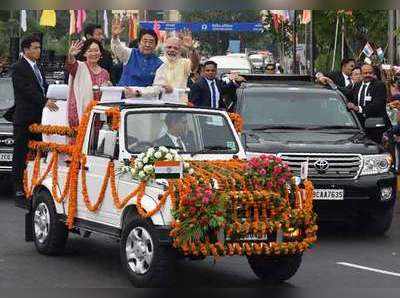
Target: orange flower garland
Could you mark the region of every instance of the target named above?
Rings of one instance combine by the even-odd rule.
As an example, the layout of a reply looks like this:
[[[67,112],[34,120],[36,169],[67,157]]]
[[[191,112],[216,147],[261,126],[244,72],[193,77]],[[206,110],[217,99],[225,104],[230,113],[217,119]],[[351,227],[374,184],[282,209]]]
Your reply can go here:
[[[56,134],[57,135],[64,135],[70,137],[75,137],[77,132],[76,129],[65,126],[51,125],[44,125],[36,124],[37,123],[30,125],[29,128],[30,132],[37,134],[42,133],[40,134],[52,135]]]
[[[106,110],[106,114],[107,116],[112,118],[111,129],[116,131],[119,129],[120,123],[120,111],[119,107],[113,107]]]
[[[228,113],[231,120],[232,121],[236,131],[239,133],[241,133],[243,131],[243,127],[244,123],[243,119],[240,114],[234,113]]]
[[[77,198],[79,171],[82,185],[82,195],[87,209],[92,212],[98,211],[104,201],[107,188],[110,182],[112,200],[117,209],[123,209],[131,199],[136,198],[136,209],[143,218],[150,217],[159,212],[169,198],[176,217],[172,224],[171,237],[173,237],[173,245],[185,254],[212,256],[240,254],[239,255],[265,254],[270,255],[286,255],[302,252],[316,241],[315,215],[312,210],[313,198],[313,186],[311,181],[305,181],[303,190],[296,186],[291,195],[287,190],[265,189],[246,176],[247,162],[238,160],[194,161],[189,163],[196,173],[192,176],[186,175],[181,179],[168,181],[168,188],[160,197],[154,209],[146,211],[142,205],[142,199],[145,195],[146,183],[142,182],[130,193],[123,198],[119,197],[116,185],[114,161],[109,162],[96,203],[90,201],[86,181],[86,173],[84,169],[87,157],[81,152],[91,110],[97,102],[92,101],[86,109],[76,136],[76,142],[73,146],[41,142],[30,142],[30,148],[38,151],[34,163],[31,185],[28,184],[27,171],[24,176],[24,189],[30,197],[36,185],[41,184],[51,170],[53,184],[51,190],[54,200],[61,203],[69,194],[67,226],[72,229],[77,206]],[[206,200],[211,208],[217,208],[209,215],[225,219],[217,225],[226,232],[227,239],[225,243],[213,242],[210,237],[192,239],[186,235],[184,220],[190,219],[192,223],[201,222],[207,224],[207,219],[194,217],[185,219],[185,214],[193,195],[193,191],[200,183],[213,195]],[[72,160],[60,197],[58,190],[58,153],[71,155]],[[258,242],[240,241],[249,234],[257,235],[261,239],[277,230],[283,230],[284,242]],[[118,130],[120,123],[120,113],[118,108],[110,108],[105,113],[112,118],[112,130]],[[37,126],[32,128],[35,132],[65,134],[72,132],[56,127]],[[53,155],[43,174],[40,174],[40,152],[51,152]],[[232,115],[235,127],[239,131],[244,127],[238,116]],[[209,212],[203,207],[195,207],[204,209],[200,212]],[[293,194],[295,203],[290,198]]]

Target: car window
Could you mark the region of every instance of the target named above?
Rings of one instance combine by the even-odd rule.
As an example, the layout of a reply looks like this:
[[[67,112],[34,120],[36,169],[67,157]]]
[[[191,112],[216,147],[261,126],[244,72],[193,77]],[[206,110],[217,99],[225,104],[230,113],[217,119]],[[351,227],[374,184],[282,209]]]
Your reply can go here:
[[[110,121],[106,121],[104,120],[106,117],[104,113],[94,113],[93,118],[89,139],[88,150],[88,156],[94,156],[105,157],[105,140],[108,136],[106,135],[114,133],[111,129]],[[117,153],[118,151],[116,148],[115,152]]]
[[[319,92],[308,92],[296,90],[286,90],[283,92],[272,92],[268,91],[264,92],[247,92],[241,108],[241,112],[246,128],[250,128],[260,126],[297,126],[301,127],[316,126],[343,126],[351,128],[358,128],[353,116],[347,109],[345,103],[338,95]]]
[[[11,78],[0,78],[0,100],[2,105],[5,103],[9,102],[13,103],[14,99],[14,94],[13,89],[12,82]]]
[[[128,113],[126,117],[126,147],[129,152],[134,153],[140,153],[151,147],[158,147],[163,146],[176,149],[179,152],[190,153],[208,149],[212,151],[232,154],[237,153],[239,148],[231,128],[223,115],[206,113],[182,112],[176,112],[172,111],[168,112],[159,111],[155,112]]]

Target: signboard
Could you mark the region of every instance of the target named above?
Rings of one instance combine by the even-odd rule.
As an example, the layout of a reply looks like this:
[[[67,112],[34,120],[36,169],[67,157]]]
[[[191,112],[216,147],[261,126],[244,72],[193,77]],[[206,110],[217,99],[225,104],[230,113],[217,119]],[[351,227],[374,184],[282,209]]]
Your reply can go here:
[[[250,23],[246,22],[234,23],[225,23],[221,24],[215,23],[198,23],[176,22],[158,22],[161,31],[179,31],[188,30],[194,32],[202,32],[219,31],[242,32],[262,32],[262,23]],[[155,23],[151,21],[140,21],[140,27],[144,29],[153,29]]]

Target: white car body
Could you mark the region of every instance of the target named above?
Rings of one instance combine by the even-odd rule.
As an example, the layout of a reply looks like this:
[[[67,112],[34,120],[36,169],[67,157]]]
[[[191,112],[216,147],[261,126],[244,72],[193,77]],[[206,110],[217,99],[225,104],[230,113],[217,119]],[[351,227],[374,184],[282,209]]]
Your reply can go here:
[[[82,220],[118,229],[122,229],[124,211],[136,204],[136,200],[132,198],[124,208],[120,210],[115,207],[111,193],[110,186],[108,186],[105,194],[105,198],[100,209],[96,212],[92,212],[88,210],[83,199],[80,174],[79,173],[78,192],[78,202],[76,218]],[[90,122],[88,126],[82,151],[87,157],[86,168],[87,166],[87,184],[89,196],[93,204],[96,201],[102,184],[109,160],[110,158],[90,155],[88,151],[90,134],[94,113],[106,114],[104,112],[110,107],[106,105],[98,105],[92,110]],[[126,150],[125,138],[125,128],[126,114],[132,112],[161,111],[186,111],[204,113],[206,109],[199,109],[184,107],[159,107],[139,106],[137,107],[130,107],[121,110],[121,119],[119,131],[119,159],[115,161],[115,169],[118,169],[118,165],[124,160],[131,160],[132,154]],[[240,159],[245,159],[246,155],[240,140],[228,115],[225,111],[215,110],[207,110],[206,113],[222,115],[227,121],[238,147],[238,152],[235,154],[198,154],[193,157],[188,154],[180,155],[186,160],[230,160],[235,156]],[[158,200],[158,196],[164,192],[166,185],[166,181],[161,179],[150,184],[146,187],[145,196],[141,202],[142,206],[146,211],[150,211],[156,207]],[[139,185],[139,181],[133,179],[129,173],[116,175],[116,183],[119,195],[121,198],[132,192]],[[159,226],[168,226],[172,220],[170,200],[166,200],[168,201],[162,209],[151,217],[152,223]],[[60,197],[60,188],[63,187],[69,168],[60,156],[58,168],[58,188]],[[68,201],[67,199],[62,203],[54,202],[58,214],[68,216]],[[50,174],[43,182],[41,187],[45,187],[51,194],[52,184],[52,179]],[[48,156],[47,160],[43,159],[41,166],[41,174],[47,167],[50,159]],[[28,164],[29,177],[31,177],[33,169],[33,161]]]

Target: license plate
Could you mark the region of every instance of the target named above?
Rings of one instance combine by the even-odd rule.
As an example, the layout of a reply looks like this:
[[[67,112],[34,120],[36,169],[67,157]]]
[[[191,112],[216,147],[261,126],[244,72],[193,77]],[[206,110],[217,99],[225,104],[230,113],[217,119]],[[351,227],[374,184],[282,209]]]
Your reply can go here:
[[[12,157],[13,157],[12,153],[0,153],[0,161],[12,161]]]
[[[344,190],[342,189],[315,189],[314,192],[314,200],[343,200],[344,198]]]

